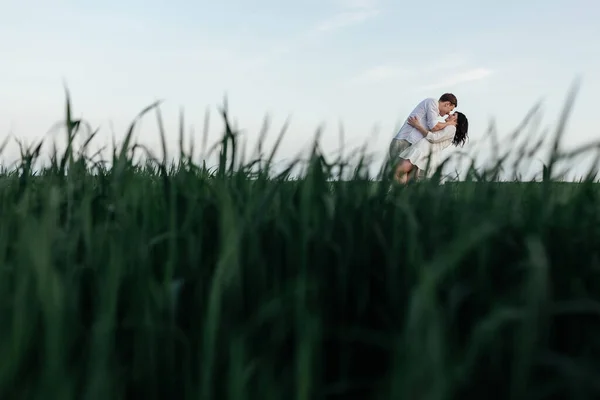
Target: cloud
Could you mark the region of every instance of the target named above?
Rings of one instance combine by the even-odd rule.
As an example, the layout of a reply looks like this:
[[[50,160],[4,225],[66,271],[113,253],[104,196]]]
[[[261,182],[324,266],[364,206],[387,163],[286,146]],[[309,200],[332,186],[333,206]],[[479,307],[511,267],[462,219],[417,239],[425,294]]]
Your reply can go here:
[[[410,79],[413,84],[419,81],[429,81],[428,76],[437,76],[446,71],[446,75],[459,67],[464,67],[467,63],[467,58],[458,54],[450,54],[439,58],[436,62],[424,66],[411,63],[402,63],[402,65],[398,62],[387,62],[368,69],[351,78],[347,83],[351,85],[362,84],[373,84]]]
[[[334,31],[361,23],[376,16],[381,12],[377,9],[356,9],[358,10],[346,11],[336,14],[329,18],[322,21],[315,27],[315,31],[320,32]]]
[[[336,6],[338,12],[331,16],[322,20],[312,27],[304,31],[298,36],[289,38],[277,46],[268,50],[263,55],[258,55],[244,63],[242,67],[247,71],[264,67],[272,61],[312,43],[319,39],[323,34],[332,32],[361,23],[378,15],[380,12],[378,5],[378,0],[331,0]]]
[[[465,67],[468,63],[468,58],[463,55],[455,53],[453,53],[444,56],[433,63],[428,65],[422,66],[424,67],[420,70],[424,73],[437,73],[441,71],[455,69],[461,67]]]
[[[484,79],[492,75],[493,71],[489,69],[483,68],[476,68],[474,69],[468,70],[451,76],[437,83],[421,87],[420,90],[433,90],[450,87],[462,83],[470,82]]]
[[[376,66],[366,70],[349,80],[349,84],[374,84],[392,80],[396,80],[408,77],[412,75],[413,71],[409,69],[397,66],[384,64],[382,65]]]
[[[324,32],[333,31],[341,29],[364,22],[380,14],[380,10],[376,0],[335,0],[339,10],[337,13],[323,20],[315,26],[313,32]]]
[[[344,9],[369,8],[376,8],[379,0],[333,0],[333,3],[337,5],[337,7]]]

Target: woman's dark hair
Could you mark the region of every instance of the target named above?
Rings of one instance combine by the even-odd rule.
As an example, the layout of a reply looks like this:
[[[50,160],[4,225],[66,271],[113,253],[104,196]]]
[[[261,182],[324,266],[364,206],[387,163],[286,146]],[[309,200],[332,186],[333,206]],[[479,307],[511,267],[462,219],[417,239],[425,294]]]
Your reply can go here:
[[[460,112],[456,111],[457,119],[456,132],[452,143],[456,146],[463,146],[466,141],[468,137],[468,120],[464,114]]]

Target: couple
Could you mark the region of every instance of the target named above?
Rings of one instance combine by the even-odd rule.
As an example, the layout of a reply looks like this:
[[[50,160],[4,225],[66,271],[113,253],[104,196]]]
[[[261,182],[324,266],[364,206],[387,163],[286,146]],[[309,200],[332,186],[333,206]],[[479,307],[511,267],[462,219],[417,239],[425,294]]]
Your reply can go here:
[[[410,177],[420,179],[425,171],[434,173],[441,162],[441,151],[451,144],[457,145],[463,145],[467,138],[468,128],[468,121],[465,115],[459,112],[449,115],[457,106],[457,97],[450,93],[444,93],[437,102],[434,98],[425,99],[415,107],[390,144],[389,149],[389,155],[391,163],[394,168],[394,179],[400,183],[408,183]],[[440,117],[448,116],[444,122],[439,122]]]

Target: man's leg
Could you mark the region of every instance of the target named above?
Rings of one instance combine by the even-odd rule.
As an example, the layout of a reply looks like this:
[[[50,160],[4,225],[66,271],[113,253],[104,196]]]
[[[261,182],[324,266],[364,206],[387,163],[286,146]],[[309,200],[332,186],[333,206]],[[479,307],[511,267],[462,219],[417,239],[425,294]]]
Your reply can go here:
[[[397,159],[401,152],[403,151],[410,146],[411,146],[411,143],[406,140],[402,139],[392,139],[392,140],[389,146],[388,154],[390,158],[391,159],[397,161]]]
[[[393,174],[399,161],[399,155],[407,148],[412,144],[404,139],[399,140],[397,139],[392,139],[389,146],[388,153],[388,159],[386,167],[386,172],[391,170]]]

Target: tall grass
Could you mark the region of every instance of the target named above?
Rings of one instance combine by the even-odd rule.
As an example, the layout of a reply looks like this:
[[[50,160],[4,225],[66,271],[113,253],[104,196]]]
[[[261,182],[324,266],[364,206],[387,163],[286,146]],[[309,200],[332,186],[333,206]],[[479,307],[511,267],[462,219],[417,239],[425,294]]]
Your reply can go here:
[[[142,165],[131,160],[140,147],[132,143],[133,124],[120,148],[115,148],[108,167],[87,154],[88,139],[78,150],[72,145],[83,122],[73,120],[68,97],[65,116],[68,149],[39,171],[33,168],[42,144],[23,149],[19,168],[0,177],[0,399],[17,399],[247,399],[462,399],[468,396],[495,399],[591,399],[600,396],[600,191],[592,175],[578,184],[553,183],[554,155],[541,183],[496,183],[498,166],[484,172],[472,170],[468,182],[438,184],[435,179],[406,187],[392,186],[386,173],[380,182],[369,178],[364,165],[354,169],[351,181],[331,182],[332,171],[345,168],[341,161],[332,166],[316,147],[300,178],[288,179],[291,168],[275,176],[268,169],[274,153],[250,162],[237,158],[236,132],[228,125],[219,146],[219,165],[213,170],[184,156],[176,166],[151,157]],[[140,115],[158,110],[151,106]]]

